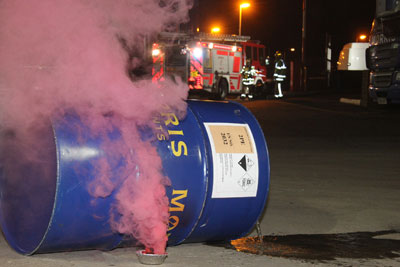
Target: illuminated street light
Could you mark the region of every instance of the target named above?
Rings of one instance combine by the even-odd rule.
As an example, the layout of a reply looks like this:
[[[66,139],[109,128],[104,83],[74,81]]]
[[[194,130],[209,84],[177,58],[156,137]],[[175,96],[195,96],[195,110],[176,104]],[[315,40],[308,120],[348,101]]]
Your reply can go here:
[[[295,48],[290,48],[291,53],[292,52],[295,52]]]
[[[219,33],[220,32],[220,28],[218,27],[213,27],[211,30],[212,33]]]
[[[247,8],[251,6],[250,5],[249,3],[242,3],[241,5],[240,3],[239,18],[239,36],[241,36],[241,32],[242,16],[242,10],[243,8]]]
[[[368,38],[367,37],[365,34],[361,34],[360,36],[359,34],[358,41],[364,41]]]

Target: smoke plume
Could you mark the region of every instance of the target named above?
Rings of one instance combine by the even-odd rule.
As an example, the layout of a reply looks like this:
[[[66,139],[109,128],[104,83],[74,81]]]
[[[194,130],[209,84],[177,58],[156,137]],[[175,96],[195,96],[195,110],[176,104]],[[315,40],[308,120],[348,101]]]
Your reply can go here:
[[[73,109],[79,114],[94,133],[106,136],[113,126],[121,130],[121,141],[104,142],[105,150],[118,154],[125,161],[118,171],[122,174],[117,182],[111,178],[112,163],[102,160],[97,161],[97,177],[87,188],[95,197],[107,197],[115,190],[117,185],[123,184],[116,194],[118,218],[110,222],[117,232],[132,235],[147,247],[153,248],[156,253],[162,253],[165,249],[168,214],[168,202],[164,187],[169,181],[162,173],[161,161],[149,140],[143,141],[136,126],[148,125],[152,116],[166,104],[181,112],[186,109],[187,86],[181,82],[177,84],[167,80],[161,85],[153,84],[146,75],[145,42],[161,31],[176,29],[178,24],[187,21],[190,4],[188,0],[39,0],[1,0],[0,5],[0,128],[3,138],[13,136],[15,145],[22,145],[28,163],[38,161],[38,149],[40,136],[35,135],[33,130],[44,126],[67,109]],[[9,149],[10,141],[1,150]],[[108,113],[112,115],[113,121],[111,125]],[[140,180],[135,176],[140,173]]]

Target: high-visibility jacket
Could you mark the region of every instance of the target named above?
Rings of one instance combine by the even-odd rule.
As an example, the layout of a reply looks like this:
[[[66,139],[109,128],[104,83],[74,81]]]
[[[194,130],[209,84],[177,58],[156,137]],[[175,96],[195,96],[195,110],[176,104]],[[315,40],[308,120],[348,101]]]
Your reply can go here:
[[[275,62],[274,76],[274,80],[279,82],[283,82],[285,80],[286,76],[286,69],[287,69],[285,64],[283,60],[284,59],[280,59]]]
[[[254,85],[255,83],[255,76],[257,75],[257,71],[254,66],[248,67],[250,66],[243,66],[241,73],[242,75],[242,81],[244,85]]]

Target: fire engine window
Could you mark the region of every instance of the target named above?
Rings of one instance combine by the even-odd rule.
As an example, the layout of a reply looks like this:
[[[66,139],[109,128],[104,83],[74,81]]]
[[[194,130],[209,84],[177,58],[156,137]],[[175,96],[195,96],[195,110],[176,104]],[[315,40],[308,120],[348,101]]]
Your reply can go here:
[[[254,61],[257,61],[258,60],[257,56],[258,58],[258,48],[254,47],[253,46],[253,50],[252,57]]]
[[[261,65],[265,65],[265,48],[260,48],[259,51],[259,61]]]
[[[183,46],[171,46],[173,47],[168,47],[166,50],[166,64],[169,66],[185,66],[187,58],[186,51]]]
[[[203,51],[203,64],[204,68],[208,68],[211,69],[212,67],[212,63],[211,50],[207,48],[204,48]]]
[[[252,57],[252,47],[248,46],[246,46],[246,52],[245,50],[246,54],[246,59],[251,59]]]

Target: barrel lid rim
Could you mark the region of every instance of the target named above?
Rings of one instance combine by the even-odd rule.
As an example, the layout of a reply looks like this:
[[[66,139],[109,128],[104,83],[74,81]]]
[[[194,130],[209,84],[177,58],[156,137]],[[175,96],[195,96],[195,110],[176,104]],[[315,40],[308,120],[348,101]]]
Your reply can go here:
[[[209,190],[209,186],[210,168],[208,160],[204,160],[205,168],[205,175],[206,177],[204,185],[205,190],[204,191],[204,196],[202,204],[201,209],[190,231],[188,231],[186,235],[178,241],[177,240],[176,244],[180,244],[184,242],[186,239],[190,237],[197,227],[202,216],[203,215],[207,200],[207,195]],[[197,123],[200,130],[200,133],[203,138],[203,140],[205,140],[206,136],[203,128],[204,126],[198,118],[198,114],[188,105],[186,110],[190,110],[192,112],[193,116]],[[204,150],[205,155],[204,156],[205,159],[208,159],[209,152],[205,142],[203,142],[202,146]],[[187,101],[188,103],[192,101]]]
[[[53,205],[52,212],[51,217],[50,215],[48,226],[42,238],[42,239],[34,250],[28,254],[26,255],[31,255],[37,252],[45,241],[50,230],[52,226],[55,213],[55,208],[56,208],[59,191],[60,179],[60,153],[59,144],[56,133],[56,130],[53,123],[52,124],[53,138],[55,143],[56,151],[57,172],[56,173],[56,186]]]

